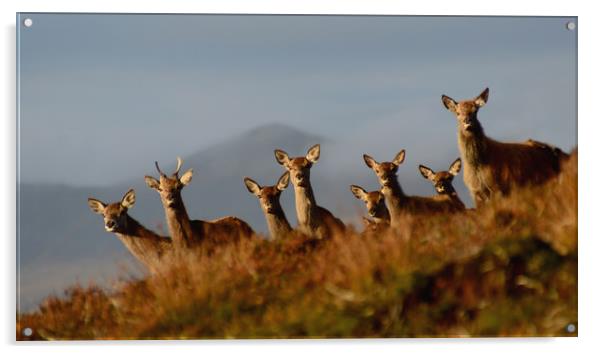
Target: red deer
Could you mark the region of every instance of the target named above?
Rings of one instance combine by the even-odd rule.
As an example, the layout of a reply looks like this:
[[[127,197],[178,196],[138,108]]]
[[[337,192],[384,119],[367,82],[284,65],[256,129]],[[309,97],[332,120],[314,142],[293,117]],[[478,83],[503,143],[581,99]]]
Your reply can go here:
[[[458,102],[445,95],[441,95],[444,106],[456,116],[458,125],[458,144],[462,160],[464,161],[464,181],[477,207],[489,198],[495,193],[508,194],[514,186],[522,186],[534,184],[541,184],[559,173],[561,161],[568,156],[558,148],[532,140],[521,143],[505,143],[494,140],[486,136],[477,116],[479,110],[487,103],[489,92],[487,87],[480,95],[473,99]]]
[[[277,162],[283,166],[290,174],[295,193],[297,218],[300,231],[305,234],[319,238],[325,238],[330,236],[335,232],[343,232],[346,226],[328,210],[317,205],[312,187],[310,181],[310,168],[318,161],[320,154],[320,144],[311,147],[308,151],[305,157],[290,158],[287,153],[279,149],[275,150],[275,155]]]
[[[104,220],[105,230],[115,234],[119,240],[123,243],[133,256],[145,266],[151,273],[156,274],[161,267],[161,262],[172,252],[172,244],[170,238],[160,236],[146,228],[128,214],[128,210],[133,207],[135,200],[135,192],[131,188],[124,196],[120,202],[106,204],[95,198],[88,198],[88,205],[92,211],[103,216]]]
[[[456,210],[458,211],[465,210],[465,205],[461,200],[452,184],[454,178],[459,172],[461,168],[461,159],[457,158],[450,166],[448,171],[443,171],[435,172],[429,168],[423,165],[418,166],[420,173],[433,184],[437,193],[436,199],[449,202],[452,210]]]
[[[260,205],[263,211],[271,238],[275,240],[283,239],[291,233],[292,229],[285,215],[280,203],[280,198],[281,192],[285,190],[289,184],[289,173],[287,170],[279,179],[276,185],[272,186],[266,186],[262,187],[256,182],[248,177],[244,177],[244,182],[249,192],[256,196],[259,200]]]
[[[145,176],[145,181],[148,187],[155,190],[159,193],[165,211],[168,227],[175,247],[182,249],[202,245],[210,247],[236,241],[242,238],[247,238],[253,236],[253,231],[247,223],[235,217],[230,216],[211,221],[195,220],[190,220],[182,199],[181,190],[190,183],[193,173],[191,168],[180,177],[179,172],[183,161],[178,156],[176,169],[170,177],[162,172],[157,162],[154,163],[160,175],[159,181],[150,176]]]
[[[351,185],[350,187],[351,191],[356,198],[364,202],[370,219],[363,217],[363,221],[367,229],[373,230],[384,227],[388,227],[390,222],[390,217],[389,212],[386,206],[384,195],[379,191],[374,191],[368,192],[361,187],[356,185]]]
[[[406,195],[402,189],[397,177],[398,166],[405,160],[405,150],[401,150],[391,162],[384,162],[378,163],[371,156],[364,154],[363,157],[366,165],[374,171],[378,178],[381,185],[381,191],[385,197],[385,201],[390,214],[390,222],[392,227],[397,228],[400,226],[401,213],[410,213],[415,214],[420,213],[443,212],[452,211],[453,207],[448,201],[430,197],[410,196]]]

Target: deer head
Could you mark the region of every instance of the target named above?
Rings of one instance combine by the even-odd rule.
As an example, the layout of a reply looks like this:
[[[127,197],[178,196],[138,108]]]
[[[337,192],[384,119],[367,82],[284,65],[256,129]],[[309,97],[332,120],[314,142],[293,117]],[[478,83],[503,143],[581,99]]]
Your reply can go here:
[[[376,174],[382,187],[390,187],[398,183],[397,180],[397,173],[399,165],[404,162],[405,156],[405,150],[401,150],[395,157],[392,162],[383,162],[379,163],[375,161],[372,157],[366,154],[362,155],[367,166],[373,170]]]
[[[435,188],[437,193],[443,195],[450,195],[456,192],[452,184],[453,179],[459,172],[461,168],[461,159],[457,158],[450,166],[448,171],[435,172],[429,168],[423,165],[419,165],[419,170],[423,177],[427,179],[432,182]]]
[[[175,170],[171,176],[166,175],[160,168],[157,161],[155,164],[157,170],[160,176],[159,180],[156,179],[150,176],[145,176],[145,181],[148,187],[157,191],[160,195],[163,203],[170,207],[174,206],[177,200],[181,199],[181,192],[182,188],[190,183],[193,173],[192,169],[187,170],[180,178],[179,172],[183,162],[179,156],[177,159],[177,165]]]
[[[320,145],[316,144],[309,149],[305,157],[290,158],[288,154],[282,150],[276,149],[275,152],[276,161],[283,166],[290,174],[290,178],[295,186],[301,187],[305,187],[309,186],[310,170],[314,163],[318,161],[320,154]]]
[[[480,95],[473,99],[466,100],[459,102],[457,102],[451,98],[445,95],[442,96],[443,105],[450,111],[456,115],[458,125],[462,132],[469,133],[473,132],[481,126],[477,118],[477,114],[480,108],[486,104],[488,99],[489,90],[487,87]]]
[[[289,186],[289,173],[287,170],[279,179],[276,185],[272,186],[266,186],[262,187],[255,181],[248,177],[244,177],[244,182],[248,190],[258,198],[261,206],[265,213],[270,214],[274,214],[281,210],[279,198],[282,191],[283,191]]]
[[[121,201],[119,202],[108,204],[104,203],[97,199],[93,198],[88,198],[88,205],[92,211],[103,216],[104,220],[105,230],[112,233],[119,232],[125,232],[128,226],[127,223],[128,218],[127,211],[135,204],[135,191],[131,188],[123,197]]]
[[[369,215],[372,217],[382,217],[388,214],[388,210],[385,203],[385,198],[383,194],[379,191],[375,191],[369,192],[365,191],[362,187],[355,185],[350,186],[351,191],[356,198],[364,202]]]

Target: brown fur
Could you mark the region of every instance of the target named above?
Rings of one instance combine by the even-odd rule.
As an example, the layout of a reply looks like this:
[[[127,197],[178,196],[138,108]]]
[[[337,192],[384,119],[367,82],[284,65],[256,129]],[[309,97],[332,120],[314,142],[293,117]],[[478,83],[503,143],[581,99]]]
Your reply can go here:
[[[254,194],[259,199],[260,205],[264,214],[271,238],[276,240],[285,238],[291,233],[292,229],[285,215],[280,203],[280,196],[283,190],[287,188],[289,183],[289,173],[287,170],[279,179],[276,185],[272,186],[266,186],[262,187],[249,177],[244,177],[245,184],[250,193]]]
[[[144,227],[127,213],[128,209],[134,205],[135,199],[134,191],[130,190],[126,194],[121,202],[106,204],[97,199],[91,198],[88,199],[88,204],[92,211],[103,216],[106,230],[115,234],[135,258],[139,261],[153,274],[158,273],[161,267],[162,261],[172,252],[172,246],[171,239],[160,236]]]
[[[386,204],[390,214],[390,225],[395,228],[400,227],[401,213],[410,213],[415,214],[419,213],[448,212],[455,209],[446,196],[424,197],[406,195],[400,185],[397,176],[398,168],[405,158],[405,150],[401,150],[391,162],[386,162],[378,163],[373,158],[368,155],[364,155],[364,160],[369,168],[371,168],[376,174],[382,187],[381,192],[385,197]]]
[[[364,217],[363,219],[366,229],[373,229],[379,226],[388,226],[390,222],[390,217],[389,212],[386,206],[385,197],[380,191],[374,191],[368,192],[359,186],[355,185],[350,186],[351,191],[356,198],[364,202],[367,211],[371,219]]]
[[[188,170],[180,178],[178,174],[182,159],[178,159],[178,167],[171,177],[164,174],[160,171],[160,179],[157,180],[149,176],[145,176],[145,181],[149,187],[158,191],[165,211],[167,223],[175,246],[179,249],[188,248],[195,246],[203,245],[203,247],[214,246],[230,242],[235,242],[242,238],[246,238],[251,237],[254,233],[250,226],[245,222],[235,217],[229,216],[211,221],[195,220],[190,220],[182,199],[181,192],[182,188],[189,183],[192,177],[192,170]]]
[[[305,157],[290,158],[287,153],[281,150],[275,150],[275,155],[277,162],[283,166],[290,174],[295,192],[296,208],[299,229],[302,233],[320,238],[330,237],[333,232],[342,232],[345,228],[343,222],[326,209],[317,205],[312,187],[310,181],[310,170],[314,163],[319,159],[320,151],[320,145],[314,145],[308,151]]]
[[[419,165],[419,170],[423,176],[431,182],[435,188],[437,195],[432,198],[448,204],[449,204],[449,211],[460,211],[465,210],[465,206],[459,197],[452,183],[454,178],[459,172],[461,168],[461,161],[458,157],[450,166],[448,171],[440,171],[435,173],[429,168],[423,165]]]
[[[464,181],[472,196],[477,206],[488,199],[494,193],[508,194],[514,186],[534,185],[543,183],[559,173],[561,162],[567,155],[559,149],[550,145],[532,140],[521,143],[505,143],[494,140],[486,136],[477,116],[479,110],[488,100],[489,89],[485,89],[479,96],[474,99],[457,102],[443,94],[442,99],[445,107],[456,115],[458,123],[458,144],[462,159],[465,163],[464,174]]]

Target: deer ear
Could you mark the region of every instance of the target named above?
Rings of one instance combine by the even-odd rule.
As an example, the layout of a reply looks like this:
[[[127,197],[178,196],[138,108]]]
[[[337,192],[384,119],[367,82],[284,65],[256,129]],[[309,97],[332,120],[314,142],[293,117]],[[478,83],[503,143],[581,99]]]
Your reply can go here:
[[[306,155],[306,159],[312,163],[313,163],[317,162],[320,156],[320,145],[318,144],[316,144],[309,149]]]
[[[106,204],[94,198],[88,198],[88,204],[91,210],[95,213],[99,214],[103,214]]]
[[[395,157],[392,163],[398,166],[404,161],[405,157],[405,150],[401,150]]]
[[[378,164],[372,157],[364,153],[363,158],[366,164],[369,168],[374,169]]]
[[[289,156],[285,151],[278,149],[277,149],[274,151],[275,157],[278,163],[284,166],[287,166],[290,160]]]
[[[187,185],[191,182],[193,174],[193,170],[191,169],[189,169],[181,176],[179,180],[182,185]]]
[[[121,205],[125,208],[128,209],[134,206],[135,202],[135,193],[134,189],[130,189],[123,197],[121,201]]]
[[[244,182],[246,186],[250,193],[255,194],[253,195],[259,196],[261,189],[261,188],[255,181],[248,177],[244,177]]]
[[[456,113],[457,102],[451,98],[445,95],[442,95],[442,101],[445,108],[452,112]]]
[[[432,180],[434,176],[434,172],[429,168],[423,165],[419,165],[419,170],[423,177],[429,180]]]
[[[460,158],[458,158],[450,165],[449,170],[449,172],[454,176],[456,176],[459,172],[461,168],[462,163]]]
[[[365,200],[366,192],[364,189],[356,185],[351,185],[350,188],[351,191],[356,198],[361,200]]]
[[[285,190],[288,187],[290,178],[290,173],[287,171],[280,177],[277,183],[277,189],[281,191]]]
[[[157,180],[153,177],[149,176],[145,176],[144,178],[147,186],[152,189],[159,190],[160,186],[160,184],[158,180]]]
[[[479,96],[474,99],[474,103],[479,107],[483,107],[487,102],[488,98],[489,90],[487,87]]]

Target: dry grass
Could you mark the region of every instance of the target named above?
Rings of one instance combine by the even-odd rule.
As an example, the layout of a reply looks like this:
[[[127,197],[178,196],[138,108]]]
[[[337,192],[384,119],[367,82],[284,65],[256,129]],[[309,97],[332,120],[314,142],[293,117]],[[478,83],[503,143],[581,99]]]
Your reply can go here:
[[[569,323],[577,325],[577,153],[574,152],[558,178],[543,186],[521,189],[508,198],[497,198],[484,208],[463,213],[420,217],[405,216],[404,227],[397,232],[363,235],[351,231],[328,240],[318,242],[297,237],[280,242],[249,240],[225,247],[210,255],[191,255],[170,267],[164,274],[138,281],[131,280],[110,292],[93,287],[68,289],[64,298],[49,297],[35,312],[17,315],[17,337],[22,340],[21,330],[26,327],[34,328],[32,339],[163,339],[188,338],[312,338],[355,337],[524,336],[554,336],[577,335],[564,330]]]

